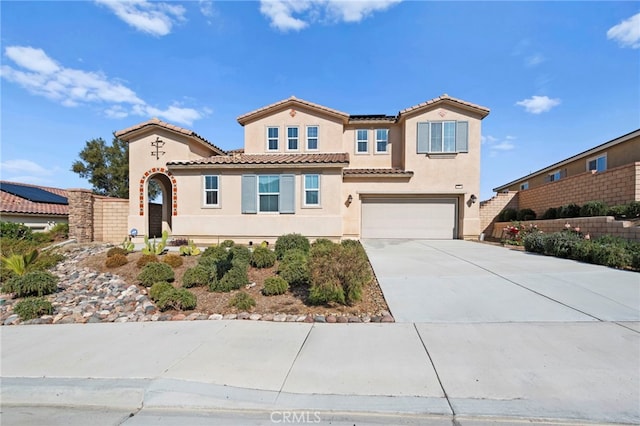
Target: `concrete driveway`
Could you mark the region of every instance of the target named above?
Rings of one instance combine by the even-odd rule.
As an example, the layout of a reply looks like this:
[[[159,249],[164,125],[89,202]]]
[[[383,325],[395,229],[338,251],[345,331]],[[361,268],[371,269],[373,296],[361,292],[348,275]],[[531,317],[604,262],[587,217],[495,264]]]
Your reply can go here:
[[[460,323],[555,321],[640,321],[640,274],[567,260],[544,256],[479,243],[458,240],[446,241],[422,240],[367,240],[363,242],[392,314],[397,322]]]

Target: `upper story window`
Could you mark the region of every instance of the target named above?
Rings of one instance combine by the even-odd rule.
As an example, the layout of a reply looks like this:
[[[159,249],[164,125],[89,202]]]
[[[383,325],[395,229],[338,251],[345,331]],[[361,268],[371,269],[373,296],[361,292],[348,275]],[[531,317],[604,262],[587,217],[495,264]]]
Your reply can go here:
[[[455,153],[468,152],[468,121],[435,121],[433,122],[421,122],[417,123],[417,153]]]
[[[552,182],[560,180],[563,176],[563,174],[561,170],[558,170],[554,172],[549,174],[548,175],[546,180],[549,182]]]
[[[376,153],[388,153],[388,129],[375,129],[376,143]]]
[[[214,175],[203,175],[204,183],[204,205],[208,207],[215,207],[219,206],[219,177]]]
[[[277,151],[279,147],[278,148],[279,142],[279,128],[277,127],[268,127],[267,130],[267,150],[272,151]]]
[[[594,171],[601,172],[606,170],[607,168],[607,158],[606,154],[587,160],[587,171]]]
[[[529,189],[529,182],[525,182],[520,184],[520,190],[524,190]]]
[[[287,127],[287,149],[290,150],[298,150],[299,144],[299,128],[297,127]]]
[[[368,153],[368,130],[364,129],[357,129],[356,132],[356,153]]]
[[[318,126],[307,126],[306,131],[307,150],[318,150],[318,130],[319,130]]]
[[[309,175],[304,175],[304,206],[320,206],[320,176],[316,174],[311,174]]]

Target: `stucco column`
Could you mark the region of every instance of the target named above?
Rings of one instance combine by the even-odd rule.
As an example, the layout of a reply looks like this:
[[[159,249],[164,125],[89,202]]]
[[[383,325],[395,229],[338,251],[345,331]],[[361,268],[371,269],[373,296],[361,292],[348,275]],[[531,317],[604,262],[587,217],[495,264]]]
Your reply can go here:
[[[93,242],[93,195],[91,191],[86,189],[68,189],[69,217],[69,238],[75,238],[78,243]]]

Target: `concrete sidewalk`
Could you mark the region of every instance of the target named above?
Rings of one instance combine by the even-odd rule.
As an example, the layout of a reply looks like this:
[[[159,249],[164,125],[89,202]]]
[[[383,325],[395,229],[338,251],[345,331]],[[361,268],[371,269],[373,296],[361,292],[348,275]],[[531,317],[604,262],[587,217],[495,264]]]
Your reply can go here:
[[[484,424],[485,416],[513,421],[552,419],[571,422],[640,423],[639,393],[640,325],[591,322],[553,324],[537,323],[515,324],[314,324],[232,321],[171,322],[2,327],[2,412],[8,424],[37,424],[38,412],[46,418],[48,424],[71,424],[73,414],[64,415],[61,407],[72,407],[82,425],[89,418],[105,420],[93,424],[149,424],[161,418],[169,424],[184,424],[184,419],[220,419],[220,414],[245,421],[236,424],[274,424],[273,416],[285,412],[318,414],[322,425],[361,418],[361,424],[450,424],[453,418],[460,424]]]

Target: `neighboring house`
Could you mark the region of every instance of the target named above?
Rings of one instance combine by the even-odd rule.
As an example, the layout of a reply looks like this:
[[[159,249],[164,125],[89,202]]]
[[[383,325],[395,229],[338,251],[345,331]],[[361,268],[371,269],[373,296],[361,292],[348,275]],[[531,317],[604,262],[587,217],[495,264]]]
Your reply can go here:
[[[629,133],[563,160],[530,174],[495,188],[494,191],[500,194],[518,192],[517,198],[509,205],[520,209],[531,208],[540,216],[546,209],[573,203],[581,205],[589,201],[603,201],[609,205],[623,204],[632,201],[640,201],[640,128]]]
[[[68,216],[69,212],[67,195],[67,191],[62,189],[18,183],[4,181],[0,181],[0,220],[8,222],[22,223],[36,231],[45,231],[51,229],[56,223],[68,223]]]
[[[162,227],[174,235],[205,241],[232,239],[239,241],[271,241],[285,233],[300,233],[312,238],[436,238],[440,239],[475,238],[480,234],[479,204],[475,202],[479,193],[481,120],[490,113],[487,108],[444,95],[401,111],[396,115],[352,115],[293,97],[275,103],[240,116],[237,121],[244,127],[244,148],[226,152],[192,131],[154,119],[115,133],[117,137],[130,143],[130,198],[129,227],[137,229],[139,235],[153,234],[148,204],[148,181],[155,178],[163,189]]]

